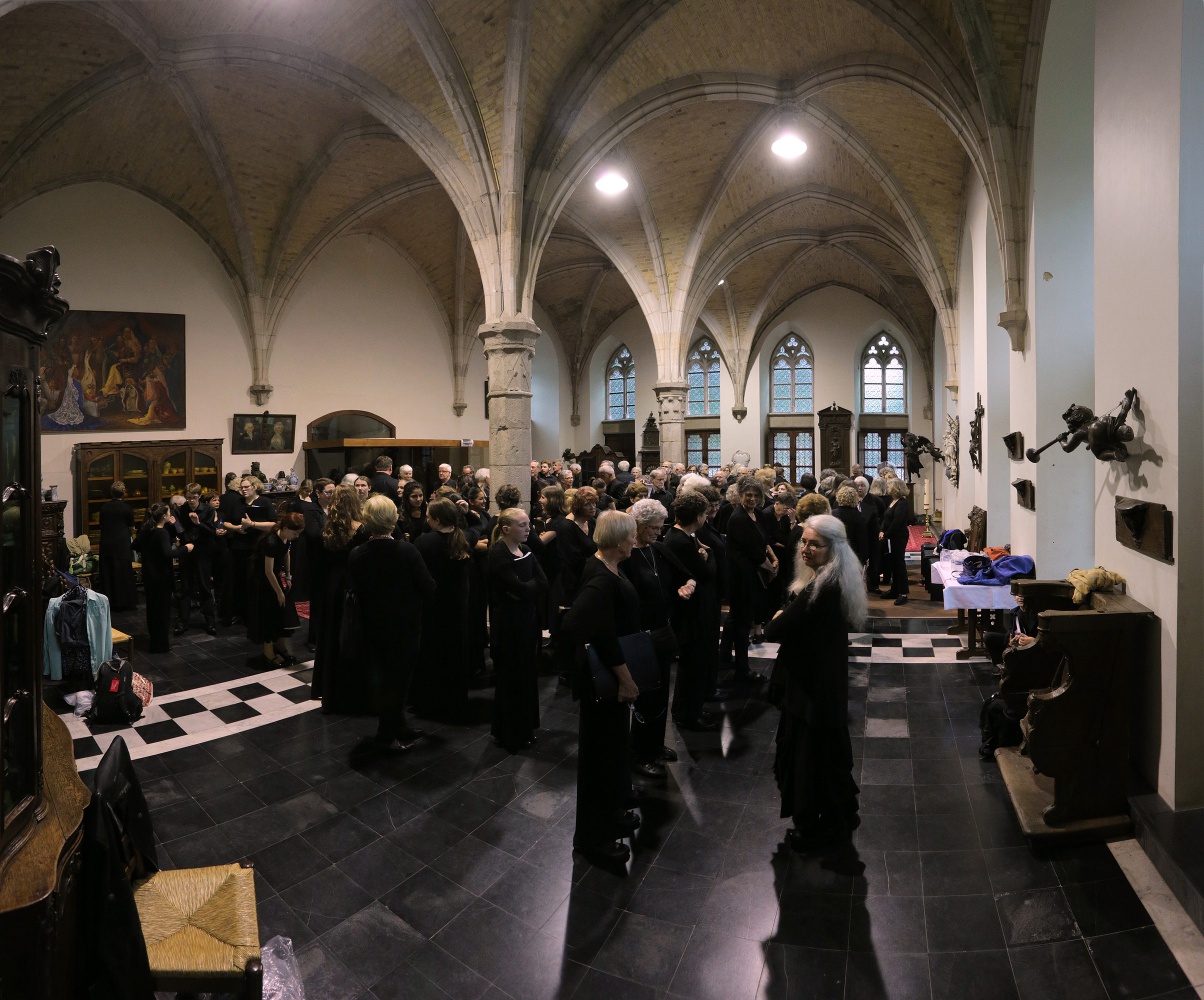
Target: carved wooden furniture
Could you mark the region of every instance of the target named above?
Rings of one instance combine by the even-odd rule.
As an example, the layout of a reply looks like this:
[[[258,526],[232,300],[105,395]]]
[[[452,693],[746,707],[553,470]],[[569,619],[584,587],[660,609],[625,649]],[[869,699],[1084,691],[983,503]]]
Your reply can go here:
[[[820,441],[820,451],[815,457],[816,468],[830,468],[846,476],[849,474],[852,460],[851,447],[852,412],[833,403],[830,407],[820,410],[817,415]]]
[[[95,547],[99,545],[99,508],[111,499],[110,487],[114,480],[124,481],[127,490],[125,500],[134,510],[136,523],[141,524],[149,504],[168,501],[171,496],[184,493],[185,484],[196,482],[207,490],[220,494],[222,490],[222,439],[196,439],[192,440],[162,440],[80,443],[73,448],[75,536],[87,531]]]
[[[64,523],[65,500],[58,501],[42,501],[41,509],[39,540],[41,548],[43,577],[51,577],[56,569],[67,570],[67,556]]]
[[[654,415],[650,412],[642,431],[638,463],[643,470],[649,470],[660,464],[660,433]]]
[[[83,812],[90,795],[76,773],[71,738],[62,722],[41,704],[42,657],[43,503],[40,490],[40,459],[36,405],[39,352],[49,326],[65,314],[68,304],[58,296],[57,251],[46,247],[20,261],[0,255],[0,400],[0,595],[0,947],[0,997],[63,998],[74,997],[78,885]]]
[[[1026,707],[1028,694],[1033,690],[1050,688],[1061,660],[1060,651],[1048,643],[1036,643],[1024,648],[1010,648],[1004,652],[999,690],[1002,695],[1015,700],[1022,714]],[[1014,580],[1011,585],[1011,593],[1021,599],[1027,613],[1038,616],[1047,611],[1074,611],[1082,609],[1073,603],[1073,586],[1065,580]]]
[[[1051,663],[1055,664],[1049,688],[1033,690],[1028,699],[1028,712],[1021,724],[1025,739],[1023,748],[1001,748],[995,754],[1025,835],[1034,839],[1077,839],[1110,836],[1129,830],[1128,787],[1133,673],[1140,663],[1154,617],[1151,611],[1124,594],[1093,592],[1089,606],[1078,610],[1046,610],[1039,615],[1038,641],[1019,658],[1011,651],[1005,659],[1013,684],[1039,682]]]

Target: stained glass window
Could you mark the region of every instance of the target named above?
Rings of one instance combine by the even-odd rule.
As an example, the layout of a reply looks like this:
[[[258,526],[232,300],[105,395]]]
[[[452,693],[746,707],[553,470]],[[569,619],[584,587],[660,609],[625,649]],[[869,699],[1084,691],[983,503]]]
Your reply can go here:
[[[611,357],[607,370],[607,412],[609,420],[635,419],[635,384],[634,363],[630,353],[624,344],[620,346]]]
[[[719,415],[720,406],[720,363],[718,353],[708,339],[704,338],[697,342],[689,356],[687,368],[688,394],[688,416]]]
[[[770,443],[771,462],[782,466],[789,482],[797,484],[804,474],[814,474],[814,439],[812,430],[784,430],[771,432]]]
[[[884,461],[890,463],[901,474],[904,468],[903,431],[892,432],[866,431],[861,434],[861,463],[864,468],[873,471]]]
[[[906,414],[906,359],[897,342],[887,334],[881,333],[867,346],[862,359],[862,412],[880,414]]]
[[[686,435],[686,464],[692,466],[698,466],[704,463],[713,469],[723,465],[720,444],[720,434],[716,432],[695,432]]]
[[[813,409],[813,371],[811,355],[805,343],[795,333],[789,333],[778,345],[773,354],[770,365],[771,375],[771,390],[770,413],[811,413]]]

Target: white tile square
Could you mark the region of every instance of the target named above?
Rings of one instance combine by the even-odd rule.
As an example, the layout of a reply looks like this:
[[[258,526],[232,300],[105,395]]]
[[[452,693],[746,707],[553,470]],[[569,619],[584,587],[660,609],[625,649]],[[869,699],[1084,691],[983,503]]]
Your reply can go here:
[[[194,696],[196,700],[207,709],[212,709],[235,704],[241,701],[238,697],[231,693],[229,689],[218,689]]]
[[[878,719],[866,718],[865,736],[872,738],[909,738],[909,730],[907,721],[903,719]]]
[[[165,711],[159,703],[152,701],[151,705],[145,708],[142,717],[134,723],[135,727],[169,720],[170,716]]]
[[[209,712],[202,712],[176,718],[176,722],[187,734],[196,734],[223,727],[225,725],[221,719]]]
[[[86,738],[91,736],[92,734],[86,722],[80,717],[76,717],[73,712],[60,716],[64,722],[72,739]]]
[[[246,703],[262,715],[268,715],[294,708],[295,704],[278,694],[274,693],[249,700]]]
[[[259,682],[272,691],[277,692],[290,689],[297,686],[297,680],[287,671],[274,671],[262,676]]]
[[[881,686],[879,685],[870,689],[868,693],[868,701],[875,702],[902,702],[906,700],[906,689],[902,687]]]

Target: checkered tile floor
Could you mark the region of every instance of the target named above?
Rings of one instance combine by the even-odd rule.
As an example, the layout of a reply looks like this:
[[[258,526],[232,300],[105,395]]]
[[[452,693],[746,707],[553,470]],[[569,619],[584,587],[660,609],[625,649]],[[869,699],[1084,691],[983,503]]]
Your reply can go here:
[[[131,726],[92,726],[71,712],[60,714],[73,739],[77,767],[81,772],[95,767],[111,742],[119,735],[123,737],[133,759],[195,745],[291,717],[318,708],[320,703],[309,699],[312,664],[303,664],[292,670],[277,669],[225,682],[156,697],[140,719]]]

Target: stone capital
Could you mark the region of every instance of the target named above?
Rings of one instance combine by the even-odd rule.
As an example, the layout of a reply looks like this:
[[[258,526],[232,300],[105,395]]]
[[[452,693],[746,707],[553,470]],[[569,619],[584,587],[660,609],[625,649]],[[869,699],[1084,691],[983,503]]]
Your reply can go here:
[[[488,399],[493,400],[507,398],[529,398],[531,394],[531,379],[535,345],[541,332],[535,324],[526,320],[508,320],[482,325],[477,332],[482,342],[487,362],[489,382]]]

